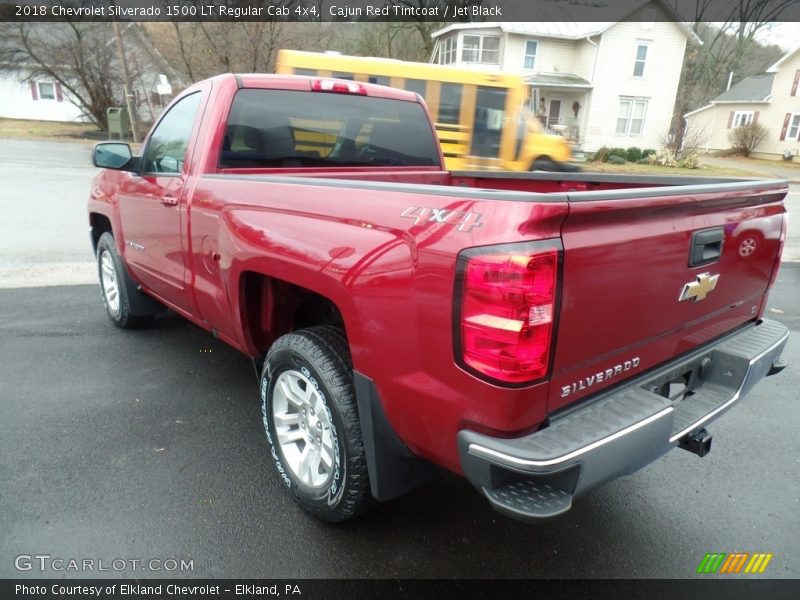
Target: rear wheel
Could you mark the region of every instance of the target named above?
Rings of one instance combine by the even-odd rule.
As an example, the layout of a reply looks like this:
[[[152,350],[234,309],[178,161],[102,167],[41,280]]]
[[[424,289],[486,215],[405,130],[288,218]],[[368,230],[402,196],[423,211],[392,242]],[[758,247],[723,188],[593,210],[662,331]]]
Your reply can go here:
[[[267,437],[275,467],[294,500],[310,513],[323,520],[334,522],[346,521],[364,512],[371,503],[368,475],[352,377],[352,366],[346,340],[340,330],[325,325],[301,330],[282,336],[273,344],[267,355],[261,379],[262,413]]]
[[[117,250],[115,240],[111,233],[106,232],[101,235],[97,245],[97,257],[98,273],[102,298],[108,315],[114,324],[121,328],[130,328],[143,326],[152,320],[152,315],[141,316],[132,314],[130,299],[128,295],[128,290],[130,286],[128,275]]]
[[[548,157],[544,156],[536,159],[533,163],[531,170],[536,171],[559,171],[559,166],[555,161]]]

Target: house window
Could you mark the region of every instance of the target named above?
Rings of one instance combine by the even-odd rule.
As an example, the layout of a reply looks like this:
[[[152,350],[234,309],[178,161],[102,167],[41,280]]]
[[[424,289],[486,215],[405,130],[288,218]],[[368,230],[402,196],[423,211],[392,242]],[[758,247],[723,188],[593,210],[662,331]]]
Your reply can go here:
[[[635,77],[643,77],[644,74],[646,61],[649,47],[647,43],[638,43],[637,45],[633,75]]]
[[[499,37],[493,36],[464,35],[462,39],[462,61],[467,62],[487,64],[499,64],[499,49],[500,41]]]
[[[616,133],[618,134],[635,136],[642,135],[644,127],[644,123],[648,101],[647,99],[629,98],[621,98],[620,101],[616,126]]]
[[[538,42],[534,40],[528,40],[525,45],[524,64],[524,69],[531,70],[535,69],[535,62],[536,56],[538,49]]]
[[[800,141],[800,114],[793,114],[791,118],[790,124],[787,135],[786,139]]]
[[[39,82],[38,85],[39,98],[46,100],[56,100],[55,84],[51,83],[47,83]]]
[[[732,127],[735,128],[752,123],[754,118],[754,111],[735,111],[732,123]]]
[[[439,48],[438,63],[443,65],[455,63],[456,59],[456,37],[451,37],[441,41]]]

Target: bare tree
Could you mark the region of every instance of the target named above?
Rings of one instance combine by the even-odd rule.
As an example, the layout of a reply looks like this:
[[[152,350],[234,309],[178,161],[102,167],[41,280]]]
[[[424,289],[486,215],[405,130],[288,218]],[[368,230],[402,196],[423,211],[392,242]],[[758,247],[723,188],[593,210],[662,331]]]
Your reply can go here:
[[[330,31],[325,50],[334,49],[349,55],[380,57],[412,61],[426,61],[428,57],[424,47],[420,42],[416,31],[406,23],[381,21],[379,22],[364,22],[348,23],[346,28],[340,25]],[[305,50],[313,49],[303,42],[300,47]]]
[[[746,157],[748,157],[765,138],[768,133],[767,129],[762,125],[757,123],[750,123],[735,128],[729,134],[729,140],[734,151]]]
[[[757,42],[757,35],[771,27],[772,22],[795,4],[797,0],[736,0],[727,4],[723,15],[712,14],[712,10],[719,9],[722,4],[715,0],[698,0],[694,5],[694,17],[693,30],[703,42],[702,46],[691,46],[687,49],[675,109],[672,129],[676,136],[679,144],[684,134],[683,129],[685,125],[682,115],[705,104],[713,97],[723,92],[730,72],[735,72],[740,79],[761,72],[783,53],[779,47],[764,47]],[[713,18],[717,22],[713,24],[705,22]]]
[[[441,19],[445,16],[444,8],[449,4],[448,17],[451,21],[468,21],[472,20],[470,11],[468,9],[465,16],[454,16],[455,8],[464,9],[482,5],[484,0],[389,0],[388,4],[393,7],[413,9],[406,22],[395,22],[394,26],[413,30],[419,37],[422,49],[420,58],[429,58],[433,52],[434,42],[431,34],[443,26]]]
[[[0,70],[20,72],[27,80],[46,78],[60,84],[69,99],[81,109],[86,117],[99,126],[105,129],[107,108],[120,104],[122,96],[117,52],[109,23],[93,23],[73,22],[46,24],[45,23],[2,23],[3,50],[0,50]],[[139,76],[140,64],[135,59],[130,65],[133,78]]]
[[[290,24],[273,21],[260,21],[225,23],[219,22],[184,22],[175,21],[168,23],[151,23],[146,26],[160,54],[168,58],[172,66],[192,82],[225,72],[267,72],[273,70],[277,51],[286,44],[289,38],[286,33]]]

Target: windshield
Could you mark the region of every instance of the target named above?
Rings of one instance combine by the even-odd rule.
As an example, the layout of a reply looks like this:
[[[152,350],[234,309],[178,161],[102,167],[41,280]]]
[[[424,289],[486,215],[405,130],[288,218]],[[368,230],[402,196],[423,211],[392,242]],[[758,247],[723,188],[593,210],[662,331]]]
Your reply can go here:
[[[382,166],[440,166],[438,148],[427,116],[420,103],[347,94],[279,90],[242,89],[237,92],[232,105],[219,160],[219,168]]]

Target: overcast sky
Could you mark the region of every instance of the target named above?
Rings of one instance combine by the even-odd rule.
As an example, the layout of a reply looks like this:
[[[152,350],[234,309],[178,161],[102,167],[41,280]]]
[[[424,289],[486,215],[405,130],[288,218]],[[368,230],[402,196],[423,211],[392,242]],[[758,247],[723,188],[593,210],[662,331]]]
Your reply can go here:
[[[770,44],[775,44],[788,51],[793,49],[800,45],[800,23],[796,22],[783,22],[772,24],[769,30],[761,33],[758,38],[763,42]]]

